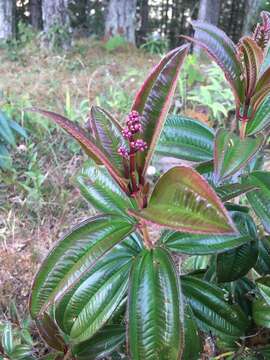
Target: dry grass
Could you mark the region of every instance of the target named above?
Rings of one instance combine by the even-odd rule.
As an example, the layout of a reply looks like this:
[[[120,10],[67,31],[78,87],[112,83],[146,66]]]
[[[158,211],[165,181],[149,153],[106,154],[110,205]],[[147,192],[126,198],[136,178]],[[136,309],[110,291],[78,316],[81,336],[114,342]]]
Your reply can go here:
[[[70,106],[75,119],[81,119],[81,103],[89,97],[91,103],[105,103],[116,116],[122,117],[127,102],[131,101],[142,80],[157,59],[131,47],[108,53],[97,41],[80,40],[75,45],[73,50],[68,54],[49,53],[38,48],[37,44],[33,44],[21,52],[19,61],[9,61],[4,50],[0,51],[0,90],[3,95],[0,99],[0,107],[8,109],[15,118],[29,129],[30,136],[26,143],[20,144],[13,156],[17,171],[2,175],[0,191],[0,307],[4,311],[11,299],[15,299],[23,313],[28,301],[30,287],[34,273],[54,241],[64,231],[93,212],[81,198],[72,181],[73,177],[81,166],[82,158],[77,148],[63,132],[50,125],[43,119],[23,113],[23,108],[32,105],[64,113],[67,109],[67,93],[70,98]],[[30,171],[34,172],[34,176],[44,175],[45,179],[38,191],[26,191],[23,185],[28,184],[31,189],[36,186],[26,173]],[[127,99],[121,100],[122,94],[128,94]],[[119,92],[120,100],[114,95]],[[33,119],[38,120],[38,124],[33,123]]]

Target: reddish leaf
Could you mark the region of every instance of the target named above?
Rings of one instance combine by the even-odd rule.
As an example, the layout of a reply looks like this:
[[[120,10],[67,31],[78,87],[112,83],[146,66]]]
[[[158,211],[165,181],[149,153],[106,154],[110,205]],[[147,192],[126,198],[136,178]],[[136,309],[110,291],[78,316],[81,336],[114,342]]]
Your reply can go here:
[[[107,112],[102,108],[93,106],[90,112],[91,116],[90,121],[90,125],[95,137],[96,143],[113,163],[117,169],[123,169],[123,163],[122,158],[117,151],[119,147],[125,145],[125,141],[121,133],[122,129],[119,123]],[[124,178],[124,171],[122,171],[122,175]]]
[[[126,191],[126,186],[125,181],[122,176],[118,169],[111,163],[108,157],[100,148],[93,137],[85,132],[82,128],[72,122],[68,119],[61,115],[48,111],[36,108],[32,108],[30,111],[39,113],[49,118],[53,121],[60,126],[80,144],[84,150],[92,159],[98,163],[102,163],[107,168],[111,175],[117,182],[124,191]]]
[[[189,50],[189,46],[185,45],[172,51],[164,57],[151,73],[136,96],[132,109],[137,111],[142,115],[143,135],[143,140],[145,140],[148,145],[148,152],[137,153],[137,160],[139,172],[144,175],[150,162],[165,121],[177,83],[177,81],[182,63]]]
[[[238,233],[234,225],[222,203],[214,191],[202,176],[190,167],[182,166],[178,166],[171,169],[165,174],[160,179],[156,185],[151,196],[148,207],[139,212],[131,209],[130,213],[136,217],[158,225],[190,233],[213,234],[225,234]]]
[[[270,68],[268,68],[261,76],[257,83],[254,94],[253,98],[252,96],[251,105],[254,113],[256,111],[262,102],[264,101],[265,97],[269,94],[270,90]]]
[[[56,350],[63,352],[66,350],[66,345],[64,340],[57,326],[50,316],[45,312],[45,313],[41,315],[38,319],[35,320],[36,322],[37,327],[41,336],[49,346]]]
[[[244,98],[244,84],[241,78],[242,73],[243,69],[237,57],[237,53],[235,44],[231,40],[223,31],[219,29],[215,26],[201,21],[193,21],[192,24],[195,30],[195,38],[184,36],[183,37],[191,41],[196,43],[207,51],[208,53],[219,66],[220,66],[224,73],[226,78],[231,86],[236,99],[237,107],[243,102]]]
[[[240,49],[243,55],[243,66],[245,70],[246,90],[246,96],[248,97],[252,96],[253,92],[254,92],[261,65],[263,61],[263,51],[251,37],[245,36],[240,41]]]

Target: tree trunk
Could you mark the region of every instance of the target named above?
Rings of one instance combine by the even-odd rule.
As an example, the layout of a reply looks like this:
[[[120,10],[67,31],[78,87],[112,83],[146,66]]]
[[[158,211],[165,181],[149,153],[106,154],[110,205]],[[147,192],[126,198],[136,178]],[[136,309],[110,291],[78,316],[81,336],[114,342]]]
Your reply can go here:
[[[253,24],[254,25],[256,25],[256,21],[258,16],[259,9],[262,2],[260,1],[262,0],[247,0],[246,3],[246,9],[245,20],[243,28],[243,35],[245,35],[251,32]]]
[[[14,36],[15,32],[15,0],[0,0],[0,40],[4,40],[4,41],[8,40]]]
[[[30,0],[30,21],[33,28],[37,30],[41,30],[42,28],[42,7],[41,0]]]
[[[220,8],[220,0],[200,0],[199,10],[198,19],[199,20],[210,23],[210,24],[217,25],[219,20]],[[194,47],[194,51],[197,55],[201,55],[200,54],[201,49],[197,46]],[[196,32],[195,34],[195,39],[196,37]]]
[[[42,0],[42,10],[43,26],[45,34],[45,41],[49,42],[51,46],[57,46],[61,47],[66,48],[70,47],[71,41],[71,36],[69,12],[68,10],[69,0]]]
[[[149,5],[148,0],[141,0],[140,5],[140,28],[138,32],[138,39],[139,44],[142,44],[146,40],[149,29]]]
[[[110,37],[119,34],[125,37],[128,42],[135,44],[135,27],[136,5],[136,0],[110,0],[108,5],[105,22],[105,36]]]
[[[220,0],[201,0],[200,3],[198,18],[200,20],[216,25],[218,24],[220,8]]]

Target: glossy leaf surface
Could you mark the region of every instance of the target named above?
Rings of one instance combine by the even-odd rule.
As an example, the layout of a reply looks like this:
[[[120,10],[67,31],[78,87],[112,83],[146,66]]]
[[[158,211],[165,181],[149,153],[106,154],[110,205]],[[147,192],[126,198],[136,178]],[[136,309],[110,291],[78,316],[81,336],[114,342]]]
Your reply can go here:
[[[217,255],[217,278],[219,282],[228,282],[236,280],[244,276],[256,263],[258,255],[258,250],[257,231],[255,222],[252,220],[251,216],[245,213],[238,213],[238,216],[241,216],[241,221],[238,228],[241,235],[247,238],[248,242],[236,248]]]
[[[208,183],[212,186],[215,186],[214,171],[214,165],[213,160],[211,161],[209,161],[201,163],[196,166],[195,165],[195,170],[205,178]]]
[[[266,237],[259,240],[259,254],[257,262],[254,268],[259,274],[263,276],[264,275],[270,274],[270,237]]]
[[[182,287],[184,294],[188,301],[191,307],[199,327],[204,331],[208,332],[210,331],[217,335],[225,336],[224,335],[235,338],[242,336],[245,332],[249,324],[248,319],[238,305],[230,305],[227,298],[229,298],[228,294],[215,285],[192,276],[182,276]]]
[[[222,201],[222,202],[226,202],[239,196],[255,189],[258,189],[253,185],[246,185],[239,183],[231,183],[233,184],[228,184],[221,186],[220,186],[215,189],[217,193],[220,197]]]
[[[231,86],[238,104],[242,103],[244,96],[244,83],[241,78],[242,70],[241,64],[237,57],[236,48],[234,44],[231,40],[223,31],[219,29],[215,26],[201,21],[192,21],[192,25],[195,30],[195,38],[186,37],[191,41],[195,42],[200,46],[207,51],[207,52],[219,66],[220,66],[224,73],[226,78]]]
[[[219,198],[201,175],[191,168],[184,166],[178,166],[171,169],[160,178],[154,189],[150,199],[148,207],[140,212],[130,211],[134,215],[156,224],[181,231],[192,233],[229,234],[236,232],[235,228],[229,216]]]
[[[176,115],[168,115],[164,128],[162,132],[161,137],[156,150],[156,155],[171,157],[197,162],[207,161],[213,159],[213,145],[214,139],[213,130],[204,124],[196,120],[187,117]]]
[[[236,249],[233,249],[224,253],[218,255],[217,262],[217,278],[219,282],[227,282],[234,281],[238,279],[247,274],[250,269],[254,266],[257,260],[258,254],[258,248],[257,243],[253,241],[247,244],[245,244]]]
[[[254,39],[248,36],[244,36],[240,41],[240,45],[239,47],[243,57],[243,65],[245,72],[245,76],[246,86],[245,93],[248,98],[252,97],[256,85],[260,70],[263,59],[263,50],[259,47]]]
[[[111,302],[110,295],[106,298],[100,296],[110,289],[110,281],[114,282],[111,288],[117,289],[117,284],[121,284],[116,280],[127,271],[129,271],[133,261],[142,249],[142,240],[138,234],[133,233],[118,244],[107,254],[102,257],[94,266],[89,273],[87,273],[71,288],[66,292],[58,303],[55,312],[55,316],[58,326],[69,336],[72,329],[79,324],[78,320],[83,320],[89,329],[85,332],[96,332],[103,320],[110,317],[111,313],[111,309],[109,306],[105,309],[107,303]],[[84,309],[89,309],[89,304],[93,305],[92,310],[87,313]],[[96,321],[89,321],[95,312],[96,317]],[[118,304],[112,304],[114,311]],[[124,284],[128,275],[123,280]],[[82,316],[84,310],[85,317]]]
[[[216,235],[208,234],[210,235],[195,234],[176,232],[167,232],[162,236],[161,240],[164,244],[168,250],[175,252],[183,253],[193,255],[204,255],[214,253],[218,253],[235,248],[248,242],[254,239],[249,232],[246,231],[246,216],[248,215],[241,212],[233,212],[231,216],[234,222],[240,233],[241,234],[235,235]]]
[[[265,302],[266,301],[259,299],[261,300],[255,300],[253,303],[252,313],[254,322],[258,325],[263,327],[270,328],[270,305]]]
[[[270,97],[267,97],[262,103],[258,109],[255,113],[253,119],[249,120],[246,127],[246,134],[249,135],[253,135],[258,133],[262,131],[266,128],[270,126]]]
[[[112,177],[123,186],[125,185],[125,181],[121,179],[122,175],[120,171],[111,163],[107,155],[101,150],[96,141],[91,135],[86,133],[86,131],[68,119],[61,115],[52,112],[34,108],[30,111],[36,112],[44,116],[49,118],[53,121],[60,126],[80,144],[85,152],[96,162],[100,164],[101,163],[106,166]]]
[[[101,215],[89,219],[83,222],[59,241],[42,264],[33,284],[30,307],[31,315],[34,317],[44,310],[47,306],[55,301],[60,297],[84,275],[109,251],[117,244],[131,233],[133,229],[133,225],[128,222],[125,218],[115,215]]]
[[[215,140],[214,161],[215,176],[217,181],[228,178],[240,170],[244,168],[249,161],[253,158],[260,149],[262,145],[264,140],[264,136],[259,136],[255,139],[249,138],[241,139],[236,135],[224,129],[221,129],[217,132]]]
[[[132,201],[126,194],[110,176],[108,172],[104,166],[97,165],[92,161],[88,161],[85,165],[77,178],[77,182],[81,193],[88,202],[98,210],[107,213],[112,213],[126,214],[127,209],[134,206]]]
[[[184,351],[182,356],[182,360],[198,360],[203,349],[202,342],[194,317],[193,313],[189,305],[185,305],[185,315],[184,322],[185,334]]]
[[[98,332],[97,334],[87,341],[77,345],[73,346],[72,351],[78,360],[94,360],[102,358],[108,355],[122,344],[125,340],[125,336],[126,334],[124,326],[116,325],[107,325]]]
[[[97,144],[102,148],[104,153],[109,157],[110,161],[114,164],[117,169],[123,169],[122,159],[117,151],[119,147],[125,144],[125,142],[121,132],[121,127],[111,115],[104,110],[97,106],[93,106],[91,109],[91,117],[90,121],[91,127],[94,133]]]
[[[267,95],[268,97],[270,90],[270,68],[267,68],[263,74],[260,77],[259,81],[257,82],[253,97],[252,97],[251,101],[251,105],[254,111],[258,111],[257,110],[264,100]]]
[[[65,341],[60,333],[58,328],[55,323],[50,316],[46,313],[45,312],[42,316],[37,319],[36,320],[36,324],[41,336],[46,342],[49,346],[58,351],[63,352],[65,351],[66,347]]]
[[[247,178],[243,179],[243,183],[246,184],[255,186],[260,190],[255,190],[248,193],[246,195],[249,202],[255,212],[260,219],[266,231],[270,234],[270,173],[262,171],[255,171],[250,174]]]
[[[65,306],[62,321],[64,323],[65,329],[70,336],[73,343],[78,343],[87,340],[92,336],[107,322],[114,312],[127,292],[129,274],[133,258],[122,250],[123,253],[116,251],[115,254],[108,254],[105,259],[101,259],[100,264],[95,267],[91,273],[76,289],[72,294],[72,296]],[[60,302],[59,307],[63,306],[64,300]]]
[[[130,357],[134,360],[153,360],[158,359],[163,360],[167,359],[174,360],[178,360],[180,355],[183,340],[182,337],[182,317],[181,298],[179,280],[171,257],[164,249],[156,248],[150,251],[145,250],[137,258],[132,269],[130,280],[130,284],[128,306],[128,338]]]
[[[148,152],[137,152],[137,158],[139,171],[144,175],[151,160],[157,143],[159,139],[163,126],[171,104],[172,99],[177,83],[178,78],[182,64],[189,49],[189,45],[183,45],[169,53],[153,70],[139,91],[132,106],[132,110],[137,110],[142,116],[143,133],[142,137],[148,146]]]
[[[270,306],[270,276],[265,276],[265,277],[257,279],[256,282],[257,285],[259,289],[262,296],[268,305]]]

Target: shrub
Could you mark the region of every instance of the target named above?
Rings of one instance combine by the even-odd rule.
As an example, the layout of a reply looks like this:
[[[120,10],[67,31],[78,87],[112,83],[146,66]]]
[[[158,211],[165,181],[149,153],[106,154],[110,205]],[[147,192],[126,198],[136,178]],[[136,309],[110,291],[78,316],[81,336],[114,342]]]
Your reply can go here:
[[[98,210],[99,214],[84,221],[64,236],[54,247],[41,266],[33,285],[30,306],[30,310],[45,341],[58,352],[77,359],[98,359],[120,347],[134,360],[157,359],[198,359],[203,350],[202,337],[210,334],[216,349],[210,356],[226,352],[227,357],[249,356],[269,358],[269,350],[259,335],[270,326],[270,172],[263,168],[263,158],[266,152],[266,129],[270,124],[269,111],[270,69],[263,66],[270,35],[270,14],[262,12],[262,21],[251,36],[243,37],[236,46],[222,31],[211,25],[195,21],[196,38],[191,40],[199,43],[221,67],[234,93],[237,125],[234,132],[221,128],[216,131],[197,121],[178,115],[167,116],[181,67],[189,48],[186,44],[168,53],[152,71],[137,94],[123,129],[108,112],[98,107],[92,107],[87,132],[63,116],[45,110],[33,109],[56,122],[77,140],[92,160],[86,164],[78,178],[78,184],[84,197]],[[193,162],[193,166],[179,165],[171,168],[157,180],[152,189],[148,182],[147,171],[157,148],[156,156],[165,155]],[[190,257],[180,266],[186,255]]]

